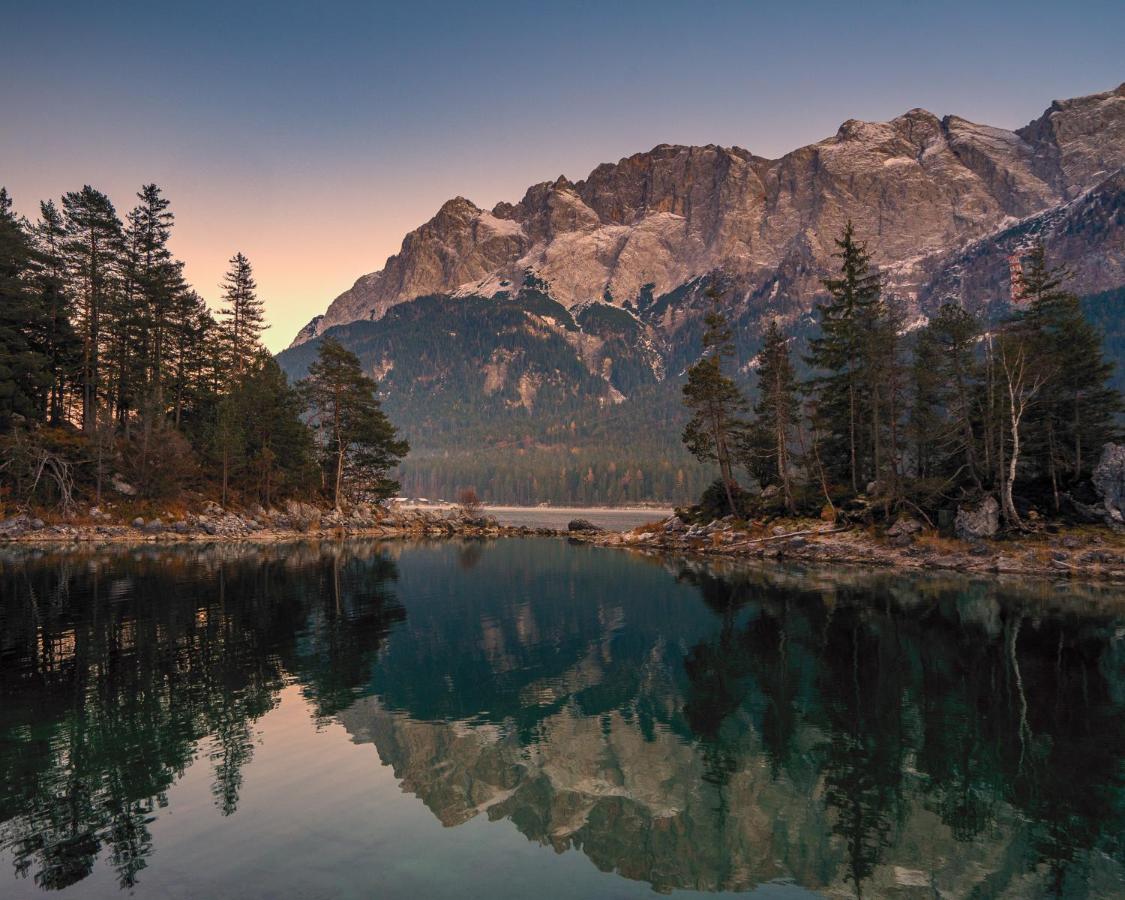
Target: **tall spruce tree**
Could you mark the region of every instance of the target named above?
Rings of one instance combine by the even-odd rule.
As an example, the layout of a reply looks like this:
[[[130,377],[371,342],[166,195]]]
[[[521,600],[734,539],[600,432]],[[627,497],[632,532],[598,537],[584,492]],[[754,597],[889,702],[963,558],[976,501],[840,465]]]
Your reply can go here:
[[[746,410],[746,401],[736,383],[723,372],[724,360],[734,355],[733,334],[720,306],[720,295],[713,285],[707,292],[712,305],[705,318],[706,329],[703,336],[703,356],[689,368],[687,381],[683,388],[683,400],[692,415],[683,432],[682,439],[689,451],[701,461],[718,463],[720,476],[730,513],[738,514],[734,496],[739,489],[733,473],[734,450],[740,433],[746,428],[742,417]]]
[[[249,260],[240,252],[230,259],[230,267],[223,281],[223,306],[221,317],[226,335],[229,370],[232,375],[240,375],[250,363],[258,350],[261,334],[264,329],[264,305],[257,295],[257,288]]]
[[[175,260],[168,246],[174,221],[169,202],[156,184],[146,184],[137,194],[138,203],[127,216],[126,237],[126,284],[123,291],[127,307],[122,323],[128,346],[122,350],[124,361],[122,376],[133,381],[134,392],[146,395],[162,405],[168,377],[165,367],[172,335],[172,322],[178,297],[186,288],[183,281],[182,264]]]
[[[1101,446],[1117,435],[1116,416],[1122,406],[1118,393],[1108,385],[1115,366],[1104,359],[1101,334],[1084,316],[1078,296],[1063,287],[1070,274],[1064,267],[1050,267],[1043,244],[1034,246],[1023,269],[1022,284],[1026,307],[1016,310],[1011,324],[1025,334],[1038,370],[1047,376],[1034,407],[1028,412],[1026,457],[1033,472],[1049,480],[1055,511],[1059,510],[1061,489],[1089,474]]]
[[[338,510],[349,484],[374,497],[391,497],[399,485],[388,477],[388,473],[409,451],[408,443],[398,437],[396,430],[384,413],[377,398],[377,383],[362,371],[358,358],[333,338],[325,338],[320,343],[317,359],[311,364],[302,388],[312,413],[311,422],[318,438],[326,486]]]
[[[809,386],[815,399],[815,413],[820,431],[824,436],[824,463],[835,475],[847,478],[854,493],[858,492],[865,476],[874,474],[873,434],[871,426],[873,385],[877,367],[872,364],[872,338],[879,334],[881,278],[872,268],[866,245],[856,239],[854,228],[849,220],[840,239],[836,240],[838,251],[833,255],[840,260],[840,276],[822,281],[830,296],[829,302],[818,305],[820,334],[809,341],[810,351],[806,360],[816,373]]]

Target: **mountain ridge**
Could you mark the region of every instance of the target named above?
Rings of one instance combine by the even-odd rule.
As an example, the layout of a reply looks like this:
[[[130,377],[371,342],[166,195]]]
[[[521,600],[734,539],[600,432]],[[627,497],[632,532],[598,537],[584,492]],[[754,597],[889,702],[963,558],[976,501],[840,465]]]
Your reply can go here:
[[[1020,219],[1068,201],[1125,164],[1125,83],[1113,90],[1052,103],[1039,117],[1014,132],[916,108],[883,123],[849,119],[831,136],[771,160],[738,147],[664,144],[594,168],[586,178],[574,183],[564,176],[530,186],[517,203],[500,202],[487,211],[460,195],[445,202],[430,220],[409,233],[381,270],[362,276],[298,333],[294,346],[348,321],[380,318],[390,307],[430,293],[493,296],[529,272],[550,283],[553,295],[567,306],[607,297],[633,301],[648,284],[658,294],[717,269],[764,284],[777,269],[797,268],[786,287],[802,294],[815,291],[845,217],[871,241],[877,264],[897,267],[890,273],[890,288],[913,297],[922,273],[915,264],[1000,228],[1009,219]]]

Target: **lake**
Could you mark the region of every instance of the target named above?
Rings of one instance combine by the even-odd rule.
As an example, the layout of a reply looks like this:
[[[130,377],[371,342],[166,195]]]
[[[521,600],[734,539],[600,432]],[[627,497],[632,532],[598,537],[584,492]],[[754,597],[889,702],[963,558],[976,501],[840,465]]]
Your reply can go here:
[[[517,527],[544,528],[566,530],[569,522],[580,517],[602,528],[614,531],[625,531],[644,524],[658,521],[672,515],[672,508],[541,507],[488,506],[483,508],[486,514],[495,516],[501,524]],[[452,505],[424,507],[430,509],[453,509]]]
[[[1125,895],[1125,601],[1109,589],[869,573],[658,560],[546,538],[475,541],[121,547],[95,552],[0,549],[0,896],[151,897],[618,898],[739,891],[758,897],[1120,897]]]

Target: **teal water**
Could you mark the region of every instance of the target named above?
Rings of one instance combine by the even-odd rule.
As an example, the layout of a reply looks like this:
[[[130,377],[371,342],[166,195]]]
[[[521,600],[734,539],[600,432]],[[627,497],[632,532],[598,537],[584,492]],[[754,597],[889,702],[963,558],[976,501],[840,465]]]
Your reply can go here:
[[[1125,897],[1125,597],[1096,589],[789,569],[718,569],[541,539],[507,539],[484,543],[316,543],[255,547],[119,548],[95,553],[0,551],[0,897],[37,897],[55,889],[77,897],[632,897],[664,892],[746,891],[761,897]]]

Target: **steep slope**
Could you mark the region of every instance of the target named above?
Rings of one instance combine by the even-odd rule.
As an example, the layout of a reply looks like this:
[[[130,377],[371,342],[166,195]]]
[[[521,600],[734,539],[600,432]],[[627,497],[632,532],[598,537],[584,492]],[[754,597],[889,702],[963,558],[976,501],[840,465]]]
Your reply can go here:
[[[608,297],[612,303],[636,302],[647,285],[658,295],[718,268],[759,288],[785,267],[792,273],[782,287],[805,295],[817,291],[819,275],[829,266],[834,239],[849,216],[872,245],[879,263],[891,268],[892,284],[909,297],[918,288],[922,260],[988,234],[1013,218],[1023,218],[1070,200],[1125,165],[1125,87],[1112,92],[1055,103],[1038,119],[1016,133],[915,109],[885,124],[847,120],[834,136],[771,161],[738,148],[663,146],[596,168],[585,180],[574,184],[564,178],[532,186],[518,204],[501,203],[486,212],[461,196],[447,202],[431,220],[409,234],[381,271],[361,278],[296,336],[297,345],[338,324],[382,317],[390,307],[423,295],[441,293],[491,296],[530,273],[550,283],[553,296],[566,307]]]

